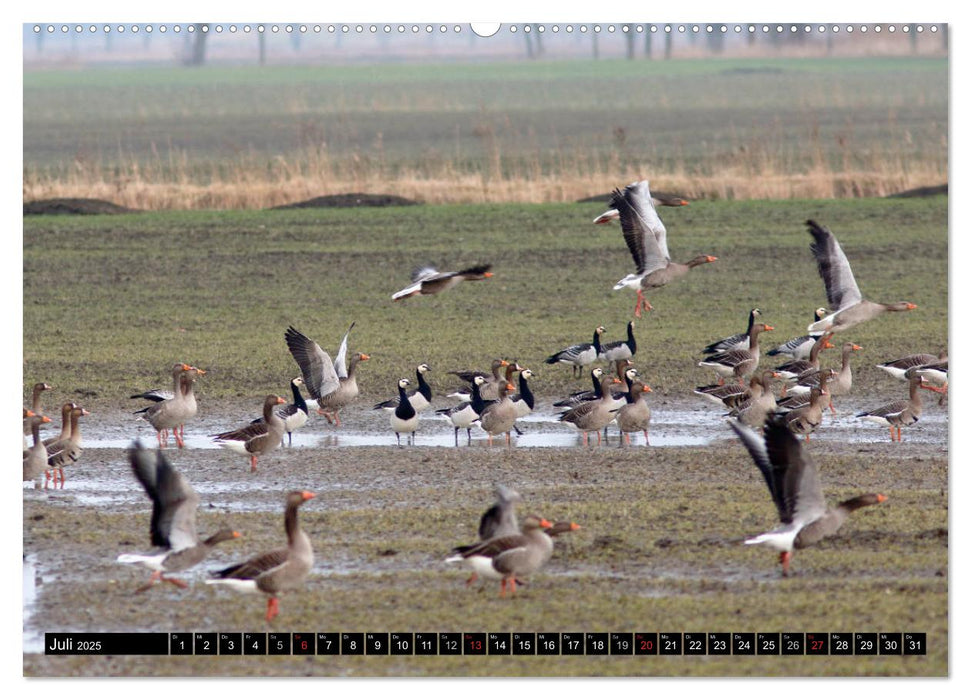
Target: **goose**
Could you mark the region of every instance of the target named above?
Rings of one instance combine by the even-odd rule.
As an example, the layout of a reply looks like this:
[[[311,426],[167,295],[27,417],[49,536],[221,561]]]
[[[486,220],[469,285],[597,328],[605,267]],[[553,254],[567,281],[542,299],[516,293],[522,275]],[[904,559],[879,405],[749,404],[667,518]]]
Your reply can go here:
[[[90,412],[83,408],[75,405],[71,410],[70,417],[70,433],[64,441],[56,441],[46,446],[48,457],[47,463],[51,470],[45,472],[45,489],[52,474],[55,489],[60,478],[61,489],[64,485],[64,476],[63,467],[77,462],[82,454],[82,438],[79,420],[82,416],[90,415]]]
[[[630,274],[613,286],[615,291],[626,287],[638,290],[634,311],[634,317],[640,317],[642,308],[647,309],[653,308],[644,296],[644,291],[659,288],[685,275],[692,269],[703,264],[714,262],[718,259],[711,255],[700,255],[683,264],[671,262],[666,240],[666,230],[651,201],[648,180],[626,186],[624,192],[615,189],[610,207],[618,209],[620,221],[624,237],[637,269],[636,273]]]
[[[832,334],[827,332],[820,335],[815,341],[807,359],[801,360],[792,360],[777,366],[775,370],[783,381],[785,390],[789,384],[793,384],[801,377],[809,373],[819,370],[820,366],[819,354],[822,350],[835,347],[830,341]]]
[[[432,397],[432,391],[430,386],[425,378],[425,374],[430,371],[430,367],[425,363],[420,363],[416,369],[416,376],[418,384],[417,388],[408,392],[408,397],[411,404],[415,411],[421,412],[430,406]],[[379,410],[393,411],[399,404],[399,399],[396,397],[374,405],[373,410]]]
[[[566,398],[553,403],[554,408],[574,408],[585,402],[596,400],[600,398],[600,379],[602,375],[592,370],[590,374],[593,389],[589,390],[578,391],[571,394]],[[610,383],[615,384],[623,384],[627,390],[611,391],[611,395],[614,399],[613,408],[618,408],[626,402],[630,384],[636,377],[639,371],[630,366],[630,361],[621,361],[617,366],[616,372],[617,380]]]
[[[749,337],[749,349],[737,349],[715,354],[699,362],[698,366],[712,368],[720,378],[720,383],[724,383],[725,378],[734,376],[739,379],[743,379],[752,375],[757,368],[760,360],[759,335],[763,332],[775,330],[773,326],[762,323],[753,324]]]
[[[844,342],[841,351],[841,367],[830,380],[827,387],[829,397],[828,406],[832,413],[836,413],[832,399],[836,396],[843,396],[848,394],[852,387],[852,373],[850,359],[853,352],[862,351],[862,347],[851,342]],[[803,394],[808,394],[813,386],[819,385],[822,372],[818,371],[813,371],[800,376],[794,386],[790,388],[790,393],[798,395]]]
[[[736,418],[744,424],[757,429],[761,429],[768,415],[778,409],[772,386],[772,382],[777,375],[774,371],[766,370],[759,376],[752,376],[749,397],[734,400],[728,415]]]
[[[281,397],[270,394],[265,397],[263,408],[263,420],[259,423],[250,423],[243,428],[222,433],[212,436],[213,441],[220,446],[241,454],[250,456],[251,472],[257,472],[257,457],[264,455],[278,447],[282,442],[282,436],[285,429],[283,420],[276,414],[275,409],[278,405],[283,405],[287,402]]]
[[[768,356],[775,356],[782,355],[787,356],[795,360],[807,359],[816,340],[823,331],[814,331],[814,332],[791,339],[766,352]],[[814,311],[814,322],[819,321],[830,312],[821,306]]]
[[[835,372],[830,369],[812,373],[812,384],[807,393],[791,393],[787,396],[779,399],[776,403],[776,413],[787,413],[793,410],[808,406],[810,402],[810,396],[812,388],[819,388],[826,395],[830,390],[830,380],[835,377]]]
[[[830,308],[836,311],[807,327],[810,332],[817,331],[843,332],[886,311],[897,312],[912,310],[917,308],[916,304],[907,301],[885,304],[870,301],[863,298],[855,280],[851,267],[838,241],[829,230],[810,219],[806,223],[814,240],[811,247],[817,263],[818,271],[824,283]]]
[[[876,365],[879,368],[887,372],[892,376],[898,379],[903,380],[907,379],[906,375],[907,371],[915,367],[923,366],[947,360],[949,356],[946,349],[937,355],[926,353],[911,354],[897,359],[884,362]]]
[[[159,448],[168,444],[168,431],[172,429],[178,448],[184,447],[184,442],[177,429],[181,425],[190,417],[191,407],[182,389],[182,375],[195,369],[184,362],[177,362],[172,366],[173,388],[171,394],[163,394],[157,390],[131,395],[131,398],[147,398],[155,403],[136,412],[156,430]]]
[[[654,206],[668,206],[673,207],[684,206],[688,206],[689,202],[680,196],[664,192],[655,191],[651,193],[651,200]],[[620,214],[618,209],[612,208],[604,212],[593,220],[593,224],[605,224],[620,218]]]
[[[553,527],[552,523],[537,515],[532,514],[524,518],[521,533],[497,536],[479,543],[460,552],[453,553],[446,561],[465,561],[472,567],[476,574],[485,578],[501,580],[500,597],[504,597],[508,586],[510,594],[515,594],[517,579],[535,572],[549,560],[553,552],[553,541],[544,529]]]
[[[457,272],[440,272],[432,266],[422,266],[415,269],[412,274],[412,284],[392,295],[392,300],[397,301],[415,296],[436,294],[448,290],[463,281],[475,281],[493,277],[490,264],[474,266]]]
[[[410,382],[407,378],[398,379],[398,387],[399,395],[397,405],[391,414],[390,419],[391,428],[395,433],[398,446],[401,447],[400,438],[401,433],[411,433],[410,442],[414,444],[415,433],[418,426],[418,414],[412,404],[407,391]]]
[[[26,419],[29,423],[33,440],[32,445],[23,450],[23,482],[39,480],[40,475],[44,473],[48,466],[48,456],[47,449],[40,437],[40,430],[43,425],[51,422],[50,418],[43,415],[35,414],[30,410],[24,410],[27,414]]]
[[[505,433],[507,446],[511,444],[511,432],[518,417],[517,409],[511,398],[510,393],[516,390],[513,384],[507,382],[499,387],[499,401],[485,406],[479,418],[480,427],[488,433],[488,445],[492,445],[493,436]]]
[[[279,612],[279,597],[281,593],[300,588],[312,569],[314,558],[310,539],[298,524],[298,509],[309,500],[315,498],[314,492],[294,490],[287,495],[284,524],[289,546],[258,555],[242,563],[214,572],[213,577],[204,582],[210,585],[225,585],[239,592],[263,593],[268,597],[266,619],[269,623]]]
[[[615,411],[614,398],[607,387],[607,383],[620,381],[604,374],[602,369],[598,367],[592,371],[599,381],[599,397],[594,400],[584,402],[573,408],[560,414],[559,419],[560,421],[569,423],[582,433],[584,446],[588,445],[588,433],[592,431],[597,433],[598,445],[602,444],[600,432],[615,418]]]
[[[516,408],[517,418],[522,418],[532,412],[535,405],[535,398],[528,384],[528,380],[534,376],[533,372],[527,368],[522,368],[519,373],[519,391],[511,396],[511,399]]]
[[[803,435],[805,440],[809,441],[811,434],[818,428],[822,421],[824,402],[828,397],[828,391],[823,387],[818,386],[811,389],[809,404],[791,410],[783,415],[783,419],[786,426],[793,434]]]
[[[599,359],[608,362],[611,366],[622,360],[630,360],[636,353],[637,347],[636,340],[633,334],[635,322],[632,320],[627,323],[627,336],[626,340],[613,341],[602,345]]]
[[[456,406],[437,410],[436,413],[449,419],[455,430],[455,444],[458,445],[458,433],[461,428],[466,428],[469,444],[471,444],[471,427],[479,418],[486,404],[482,399],[478,389],[485,381],[485,377],[479,376],[473,380],[470,400],[464,401]]]
[[[747,328],[745,332],[736,334],[713,342],[706,346],[702,351],[702,355],[710,355],[737,349],[746,351],[749,347],[749,336],[756,321],[761,315],[761,310],[757,308],[752,308],[749,314]]]
[[[217,544],[240,537],[240,533],[230,528],[223,528],[207,539],[200,540],[196,528],[196,514],[200,499],[188,481],[172,465],[161,450],[151,452],[136,441],[129,449],[129,460],[134,474],[153,504],[150,525],[151,544],[159,549],[149,554],[122,554],[117,557],[118,562],[145,566],[153,572],[148,583],[135,590],[136,594],[146,591],[162,580],[182,588],[188,588],[188,583],[165,574],[184,571],[203,561]]]
[[[293,402],[274,409],[275,414],[283,421],[285,431],[288,437],[288,446],[292,446],[292,432],[306,425],[309,418],[309,410],[306,401],[298,388],[306,384],[301,376],[291,379],[290,385],[293,396]],[[260,416],[251,422],[255,424],[262,423],[264,419]]]
[[[356,381],[356,367],[359,362],[369,360],[370,356],[364,353],[355,353],[347,367],[347,337],[357,322],[352,322],[342,339],[337,355],[334,360],[314,341],[291,326],[285,331],[285,338],[288,348],[301,371],[307,390],[312,400],[317,401],[317,412],[340,427],[339,411],[360,393]]]
[[[507,360],[496,358],[491,365],[491,374],[475,370],[452,371],[448,373],[458,377],[468,385],[471,385],[476,376],[481,376],[486,380],[480,387],[480,396],[487,401],[497,399],[499,394],[499,388],[510,381],[511,373],[515,371],[515,366],[511,367]],[[464,390],[460,390],[448,395],[468,401],[471,395]],[[500,368],[507,368],[505,376],[500,373]]]
[[[919,374],[913,373],[909,379],[909,400],[897,400],[871,410],[857,413],[856,416],[884,425],[889,426],[891,441],[902,442],[902,428],[912,425],[918,421],[922,412],[922,400],[918,392],[923,380]]]
[[[600,339],[605,330],[604,326],[599,326],[594,330],[592,342],[574,344],[547,357],[545,363],[550,365],[560,363],[572,365],[574,376],[578,376],[583,367],[590,365],[600,357],[602,350]]]
[[[518,492],[502,485],[497,485],[495,489],[496,501],[481,517],[478,530],[479,542],[472,545],[463,545],[453,548],[451,555],[460,554],[475,547],[479,544],[495,537],[512,536],[519,534],[520,530],[515,512],[515,505],[523,500]],[[470,586],[479,576],[473,565],[473,572],[465,584]]]
[[[34,415],[29,417],[25,415],[23,423],[23,435],[27,436],[32,434],[33,426],[34,422],[30,419],[34,416],[40,416],[44,414],[41,405],[41,396],[44,391],[51,390],[53,387],[47,383],[41,382],[34,385],[32,391],[32,398],[30,412]]]
[[[58,436],[44,439],[43,444],[49,448],[55,443],[67,440],[70,436],[71,432],[71,412],[78,404],[68,401],[63,404],[61,410],[61,429]]]
[[[844,501],[833,507],[827,507],[816,466],[807,450],[779,418],[766,423],[763,437],[747,427],[736,422],[729,422],[729,426],[739,437],[763,476],[778,512],[781,525],[773,530],[745,540],[745,544],[759,544],[778,550],[784,578],[789,575],[789,567],[793,550],[807,547],[835,534],[851,513],[863,507],[885,502],[886,496],[875,493],[861,495]]]
[[[947,396],[948,384],[948,360],[947,358],[909,369],[906,374],[908,381],[913,374],[920,377],[924,380],[920,387],[942,394],[938,405],[943,405]]]
[[[645,399],[645,394],[651,392],[652,388],[639,381],[632,383],[630,391],[630,400],[616,412],[616,422],[626,444],[630,445],[630,432],[643,432],[645,439],[645,444],[650,445],[648,431],[651,418],[651,411]]]

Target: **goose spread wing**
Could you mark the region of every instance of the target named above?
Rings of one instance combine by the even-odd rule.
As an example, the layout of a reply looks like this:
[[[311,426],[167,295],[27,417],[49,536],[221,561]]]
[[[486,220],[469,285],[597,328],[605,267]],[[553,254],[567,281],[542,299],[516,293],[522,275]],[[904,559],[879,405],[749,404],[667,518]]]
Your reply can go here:
[[[347,342],[349,334],[356,322],[352,322],[346,333],[344,335],[340,345],[338,353],[334,361],[333,365],[337,375],[341,379],[345,379],[348,377],[347,364]]]
[[[330,394],[339,388],[339,378],[331,358],[317,343],[295,329],[291,326],[286,330],[285,337],[289,349],[300,369],[309,392],[313,398],[318,400]]]
[[[649,196],[645,199],[634,186],[628,186],[625,191],[615,190],[609,206],[619,211],[621,227],[625,241],[636,265],[638,274],[646,274],[654,270],[665,267],[669,259],[666,242],[666,232],[652,204]]]
[[[824,283],[830,308],[837,311],[860,302],[862,297],[849,263],[838,241],[828,229],[819,225],[813,219],[806,222],[814,239],[811,249],[816,259],[819,273]]]
[[[153,502],[153,508],[150,528],[152,545],[179,550],[196,545],[198,541],[195,518],[199,497],[185,478],[175,470],[161,451],[149,451],[137,443],[130,451],[130,461],[135,475]]]

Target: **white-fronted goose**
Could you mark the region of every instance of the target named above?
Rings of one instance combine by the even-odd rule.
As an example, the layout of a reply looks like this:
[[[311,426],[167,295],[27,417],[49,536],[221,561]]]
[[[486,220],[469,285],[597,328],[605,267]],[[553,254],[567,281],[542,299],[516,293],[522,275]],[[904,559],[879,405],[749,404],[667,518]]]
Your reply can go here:
[[[824,402],[828,400],[828,391],[823,387],[818,386],[811,389],[809,404],[791,410],[783,415],[782,418],[786,426],[793,434],[802,435],[807,442],[811,435],[818,428],[822,421]]]
[[[411,275],[412,284],[392,295],[392,299],[396,301],[414,296],[436,294],[448,290],[463,281],[475,281],[493,277],[490,264],[474,266],[457,272],[440,272],[432,266],[422,266],[415,269]]]
[[[902,442],[901,432],[903,427],[912,425],[918,421],[922,412],[922,401],[919,391],[923,379],[916,373],[909,378],[909,399],[894,401],[869,411],[860,412],[855,415],[883,425],[889,426],[891,441]]]
[[[784,355],[796,360],[807,359],[817,338],[822,334],[822,330],[814,332],[791,339],[768,351],[767,356],[773,356]],[[814,322],[819,321],[830,312],[821,306],[814,311]]]
[[[599,383],[598,398],[594,400],[584,402],[573,408],[560,414],[559,421],[570,423],[581,432],[583,445],[588,445],[588,433],[592,431],[597,432],[598,446],[602,443],[600,431],[604,429],[615,417],[616,406],[614,398],[607,384],[620,381],[604,374],[603,370],[598,367],[592,370],[593,375]]]
[[[480,395],[484,401],[496,400],[499,396],[499,388],[510,382],[512,373],[516,370],[507,360],[496,358],[491,365],[491,374],[476,370],[452,371],[448,373],[458,377],[469,386],[469,394],[460,390],[448,395],[466,400],[470,399],[471,385],[477,376],[483,377],[485,381],[480,387]],[[503,367],[507,368],[505,376],[499,372]]]
[[[647,309],[652,308],[644,296],[644,291],[661,287],[685,275],[693,268],[717,260],[716,256],[700,255],[684,264],[671,261],[666,240],[666,230],[658,215],[652,202],[647,179],[627,186],[623,192],[615,189],[610,206],[618,210],[624,238],[636,266],[636,273],[629,274],[614,286],[615,291],[626,287],[638,290],[634,311],[635,317],[640,317],[642,308]]]
[[[432,391],[430,386],[425,378],[425,374],[430,371],[430,367],[426,363],[422,363],[416,367],[416,375],[418,386],[414,389],[408,391],[408,397],[414,411],[421,412],[430,406],[432,397]],[[381,409],[389,411],[393,411],[399,404],[399,398],[397,397],[384,401],[374,405],[372,410],[377,410]]]
[[[517,408],[511,399],[511,393],[515,391],[515,386],[508,382],[499,386],[499,397],[497,402],[485,406],[479,418],[480,427],[488,433],[488,445],[492,445],[493,436],[506,433],[506,445],[511,445],[511,432],[518,416]]]
[[[282,443],[282,436],[285,429],[283,420],[275,412],[275,408],[287,402],[281,397],[272,394],[266,396],[262,409],[263,421],[258,423],[250,423],[243,428],[214,435],[212,439],[220,446],[241,454],[250,456],[251,472],[255,472],[257,468],[257,457],[264,455],[276,448]]]
[[[279,597],[282,592],[300,588],[313,566],[314,557],[310,539],[298,524],[298,509],[307,501],[315,497],[314,493],[307,491],[291,491],[286,498],[285,527],[288,543],[287,547],[262,554],[242,563],[213,573],[214,578],[206,580],[206,584],[225,585],[239,592],[263,593],[268,596],[266,620],[271,621],[279,612]]]
[[[30,411],[35,416],[40,416],[44,414],[41,405],[41,398],[44,391],[53,389],[48,383],[41,382],[34,385],[32,391],[32,397]],[[32,434],[33,421],[25,415],[23,423],[23,435],[27,436]]]
[[[522,368],[519,373],[519,391],[511,396],[511,399],[516,408],[517,414],[517,418],[522,418],[532,412],[535,405],[535,398],[528,384],[528,380],[534,376],[533,372],[527,368]]]
[[[465,561],[472,567],[476,574],[485,578],[501,580],[500,596],[504,596],[508,585],[510,593],[515,593],[517,578],[534,573],[548,561],[553,551],[553,541],[544,529],[554,526],[548,520],[536,515],[528,515],[523,521],[521,533],[494,537],[448,557],[445,561]]]
[[[746,540],[745,544],[761,544],[779,551],[783,577],[788,575],[792,549],[802,549],[836,533],[851,513],[859,508],[883,502],[887,499],[883,494],[866,494],[841,502],[837,506],[828,508],[822,490],[816,466],[808,452],[779,419],[766,423],[763,437],[746,427],[735,422],[728,423],[742,441],[765,480],[779,515],[781,525],[773,530]]]
[[[572,345],[546,358],[545,363],[550,364],[562,363],[572,365],[574,376],[578,376],[582,368],[591,364],[597,360],[602,351],[600,339],[605,330],[603,326],[599,326],[594,330],[592,343],[580,343]]]
[[[282,419],[288,438],[288,446],[292,446],[292,432],[306,425],[309,418],[309,411],[306,401],[298,388],[306,383],[301,376],[291,379],[290,385],[294,401],[274,409],[275,414]],[[263,416],[251,421],[255,423],[263,423]]]
[[[70,433],[67,439],[62,441],[56,441],[46,446],[48,457],[48,465],[51,469],[45,475],[45,488],[53,473],[53,481],[56,489],[59,478],[62,489],[64,485],[64,474],[63,467],[77,462],[82,454],[82,437],[79,418],[91,414],[84,408],[75,405],[71,410],[70,419]]]
[[[711,343],[702,350],[702,355],[710,355],[733,350],[747,350],[749,347],[749,340],[752,329],[756,322],[757,318],[761,316],[761,311],[757,308],[752,308],[749,314],[747,328],[745,332],[736,334],[716,341]]]
[[[603,344],[601,348],[600,358],[612,365],[624,360],[630,360],[636,354],[637,348],[636,340],[633,333],[635,322],[632,320],[627,323],[627,338],[623,340],[614,341]]]
[[[698,366],[710,368],[716,372],[722,383],[725,378],[734,376],[739,379],[748,378],[754,373],[758,366],[760,358],[759,335],[763,332],[775,330],[773,326],[761,322],[753,325],[749,335],[749,347],[745,349],[737,349],[712,355],[699,362]]]
[[[184,447],[184,443],[177,429],[189,417],[190,407],[182,388],[182,380],[183,374],[192,371],[194,367],[182,362],[177,362],[172,366],[173,388],[170,396],[155,390],[133,395],[129,398],[146,398],[156,402],[136,412],[156,429],[159,448],[168,444],[168,431],[172,430],[178,447]],[[166,397],[159,401],[162,396]]]
[[[853,352],[861,351],[863,347],[847,341],[842,344],[841,364],[840,368],[826,385],[829,398],[828,405],[832,413],[837,413],[833,404],[833,398],[837,396],[846,396],[852,388],[852,374],[850,358]],[[795,385],[791,387],[790,392],[797,395],[802,394],[808,394],[813,386],[819,386],[824,371],[814,371],[800,376]]]
[[[401,447],[400,438],[400,433],[410,433],[410,440],[413,445],[419,420],[417,412],[414,408],[408,395],[407,387],[411,384],[408,379],[404,378],[398,380],[399,395],[397,404],[390,416],[390,425],[396,436],[398,446]]]
[[[468,440],[471,445],[471,427],[479,418],[486,405],[479,392],[479,388],[485,381],[485,377],[479,376],[473,380],[470,400],[464,401],[456,406],[437,410],[437,414],[444,415],[452,424],[455,430],[455,442],[458,446],[458,433],[461,428],[467,429]]]
[[[201,542],[197,533],[195,520],[199,497],[183,475],[176,471],[161,450],[151,452],[137,442],[129,449],[129,458],[134,474],[153,503],[150,525],[151,544],[160,549],[149,554],[121,554],[116,560],[121,563],[141,564],[153,571],[149,582],[137,589],[136,593],[144,592],[162,580],[184,589],[189,585],[178,578],[166,577],[167,573],[184,571],[203,561],[217,544],[239,537],[239,533],[230,528],[221,529],[212,536]]]
[[[909,301],[902,301],[891,304],[876,303],[863,298],[855,280],[851,267],[839,243],[830,231],[811,220],[806,222],[810,233],[814,239],[811,249],[816,259],[818,270],[825,286],[829,307],[836,310],[829,315],[809,326],[808,331],[819,331],[842,332],[871,319],[886,311],[908,311],[918,307]]]
[[[29,410],[24,410],[28,415],[25,420],[29,421],[33,443],[23,451],[23,481],[32,481],[39,480],[40,475],[44,473],[48,466],[48,456],[47,449],[40,437],[41,426],[51,422],[49,417],[36,414]]]
[[[649,426],[651,418],[651,411],[646,401],[645,394],[652,391],[650,387],[639,381],[635,381],[630,388],[630,400],[616,412],[616,422],[626,444],[630,445],[630,432],[643,432],[646,444],[649,445]]]
[[[666,206],[673,207],[686,206],[690,203],[681,196],[665,192],[655,191],[651,193],[651,200],[655,207],[660,206]],[[617,209],[613,208],[604,212],[593,220],[593,224],[605,224],[620,218],[620,214]]]

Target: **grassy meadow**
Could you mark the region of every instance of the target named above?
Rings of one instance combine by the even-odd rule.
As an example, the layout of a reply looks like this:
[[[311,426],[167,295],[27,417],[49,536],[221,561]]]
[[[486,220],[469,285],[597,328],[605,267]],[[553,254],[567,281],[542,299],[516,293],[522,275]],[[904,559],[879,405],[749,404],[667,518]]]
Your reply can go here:
[[[387,192],[431,203],[570,202],[650,174],[657,186],[696,199],[785,199],[875,196],[947,182],[948,60],[920,58],[829,59],[515,62],[498,64],[200,68],[120,68],[95,71],[31,71],[24,74],[24,198],[95,197],[138,209],[254,209],[340,192]]]

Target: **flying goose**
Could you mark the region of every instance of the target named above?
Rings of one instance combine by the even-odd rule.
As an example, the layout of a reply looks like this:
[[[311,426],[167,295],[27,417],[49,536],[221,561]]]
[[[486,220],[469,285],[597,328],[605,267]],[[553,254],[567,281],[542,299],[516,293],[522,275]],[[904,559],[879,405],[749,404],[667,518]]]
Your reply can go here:
[[[432,266],[422,266],[415,269],[412,274],[412,284],[392,295],[392,299],[396,301],[414,296],[436,294],[448,290],[463,281],[473,281],[485,279],[493,276],[490,264],[474,266],[457,272],[440,272]]]
[[[660,206],[667,206],[671,207],[688,206],[689,202],[680,196],[665,192],[655,191],[651,193],[651,200],[655,207]],[[593,220],[593,224],[605,224],[620,218],[620,214],[617,209],[613,208],[604,212]]]

